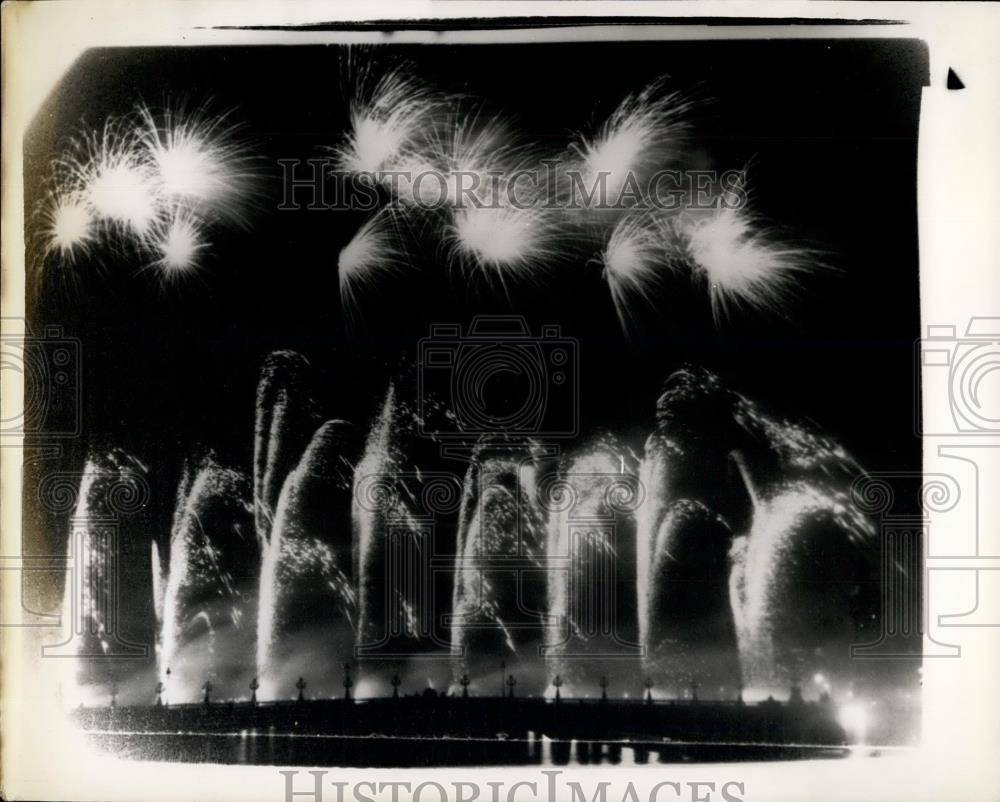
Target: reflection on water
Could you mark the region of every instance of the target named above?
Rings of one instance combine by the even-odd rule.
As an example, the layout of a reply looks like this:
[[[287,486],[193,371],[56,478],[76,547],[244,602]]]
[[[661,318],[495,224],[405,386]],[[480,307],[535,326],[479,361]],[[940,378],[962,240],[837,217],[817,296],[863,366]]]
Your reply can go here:
[[[692,762],[697,763],[838,758],[849,755],[849,748],[794,745],[701,743],[631,741],[554,740],[529,733],[525,739],[368,737],[327,735],[303,735],[251,730],[237,733],[93,732],[88,734],[99,746],[124,758],[187,762],[263,765],[320,765],[366,767],[388,767],[525,765],[558,766],[607,765],[635,766],[656,763]]]

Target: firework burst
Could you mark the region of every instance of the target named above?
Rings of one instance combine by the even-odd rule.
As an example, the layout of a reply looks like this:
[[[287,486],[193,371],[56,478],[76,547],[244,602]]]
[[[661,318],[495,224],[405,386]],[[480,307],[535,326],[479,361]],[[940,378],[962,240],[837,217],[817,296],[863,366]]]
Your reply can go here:
[[[53,256],[70,265],[99,243],[123,255],[146,257],[152,254],[151,266],[158,269],[162,277],[174,277],[194,271],[208,246],[206,234],[210,225],[224,219],[242,223],[243,201],[251,193],[254,176],[249,167],[249,150],[234,137],[237,127],[226,125],[227,115],[209,117],[202,108],[190,115],[168,109],[156,116],[147,106],[140,106],[130,115],[108,117],[101,129],[78,136],[54,163],[51,187],[40,210],[43,257]]]
[[[168,281],[196,272],[208,243],[205,239],[203,225],[199,217],[190,210],[183,207],[176,207],[168,218],[157,220],[147,242],[147,247],[157,256],[149,266],[157,269],[163,280]]]
[[[561,255],[562,234],[557,217],[544,207],[539,187],[528,178],[537,172],[538,158],[529,147],[515,143],[509,124],[498,117],[482,121],[477,113],[460,120],[454,118],[447,124],[428,133],[423,149],[409,153],[402,163],[406,171],[414,180],[408,191],[401,187],[401,201],[427,208],[442,208],[446,211],[445,238],[453,262],[465,268],[477,268],[490,278],[497,277],[505,287],[504,279],[509,274],[531,275],[536,268],[545,267]]]
[[[140,126],[137,136],[144,160],[151,165],[156,181],[157,196],[166,203],[184,202],[204,213],[209,213],[239,222],[243,219],[240,201],[246,197],[254,176],[250,168],[250,157],[246,146],[235,137],[239,126],[227,124],[228,113],[210,117],[203,108],[191,114],[168,108],[157,116],[147,107],[141,106],[137,113]]]
[[[502,177],[514,171],[531,165],[530,153],[524,146],[511,145],[513,134],[507,123],[498,117],[482,122],[476,112],[463,117],[456,109],[452,114],[437,120],[437,124],[427,128],[420,141],[400,156],[399,167],[402,176],[398,186],[398,197],[401,202],[418,205],[424,208],[452,208],[474,202],[489,203],[501,190]]]
[[[720,207],[705,216],[682,215],[677,219],[675,227],[682,258],[696,274],[707,280],[713,312],[717,322],[740,308],[783,314],[786,307],[801,293],[801,281],[804,274],[822,267],[813,251],[780,241],[773,229],[762,227],[746,209]]]
[[[350,107],[351,128],[344,142],[333,150],[336,165],[338,169],[356,173],[378,174],[395,168],[397,161],[413,144],[427,118],[438,107],[440,100],[436,94],[410,75],[412,69],[403,64],[373,81],[367,68],[363,70],[356,85]]]
[[[544,210],[520,207],[506,203],[482,206],[470,205],[455,210],[446,234],[457,258],[463,264],[475,264],[488,275],[498,277],[503,285],[506,275],[530,276],[538,269],[545,267],[560,256],[559,232],[552,219]]]
[[[96,233],[94,214],[85,197],[79,192],[62,192],[57,189],[51,193],[43,210],[43,235],[45,255],[56,254],[66,263],[72,264],[78,256],[86,255],[95,239]]]
[[[56,198],[75,197],[80,205],[85,204],[93,215],[110,225],[120,235],[144,236],[157,216],[158,202],[154,172],[138,145],[137,129],[126,118],[109,118],[99,132],[73,140],[67,153],[55,163]]]
[[[604,268],[603,275],[608,285],[614,307],[623,328],[627,328],[633,301],[637,299],[653,307],[655,300],[654,294],[665,273],[676,271],[676,265],[668,256],[664,241],[665,224],[648,214],[633,213],[623,216],[617,223],[610,236],[601,257]]]
[[[405,263],[405,254],[399,230],[400,222],[398,210],[391,206],[385,208],[365,222],[352,239],[340,252],[338,262],[339,283],[342,307],[348,317],[354,317],[358,306],[359,297],[365,289],[374,286],[385,274],[398,271]]]
[[[690,128],[687,117],[696,104],[681,92],[665,90],[663,78],[624,99],[593,139],[582,138],[571,146],[581,160],[580,171],[588,189],[604,177],[608,201],[613,202],[625,188],[630,176],[636,177],[667,165],[680,155]]]

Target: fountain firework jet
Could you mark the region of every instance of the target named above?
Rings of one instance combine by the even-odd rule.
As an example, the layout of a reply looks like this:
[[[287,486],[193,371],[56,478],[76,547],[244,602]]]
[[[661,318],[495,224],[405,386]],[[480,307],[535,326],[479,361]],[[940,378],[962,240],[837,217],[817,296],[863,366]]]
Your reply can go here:
[[[623,216],[615,225],[602,256],[604,268],[604,277],[608,284],[612,300],[621,325],[626,331],[631,318],[633,302],[638,300],[651,307],[655,307],[655,293],[666,274],[676,271],[676,263],[668,259],[663,240],[663,223],[649,215],[631,213]]]
[[[604,188],[603,196],[612,207],[624,191],[630,191],[633,184],[637,190],[655,170],[667,167],[681,156],[690,127],[688,117],[695,105],[692,99],[679,92],[666,90],[666,80],[661,78],[638,92],[628,96],[611,115],[594,138],[581,138],[571,146],[581,160],[580,173],[587,191],[596,185]]]
[[[357,173],[378,174],[395,169],[402,154],[412,146],[442,102],[440,96],[413,77],[411,65],[401,65],[376,78],[372,76],[371,65],[365,65],[358,76],[350,105],[351,128],[344,143],[333,149],[337,169]]]
[[[435,611],[447,609],[452,591],[450,577],[432,571],[432,555],[453,553],[453,519],[461,499],[461,482],[455,475],[418,469],[419,459],[415,412],[411,406],[400,400],[397,385],[389,385],[380,413],[369,432],[362,457],[355,470],[351,514],[357,560],[358,612],[357,656],[380,670],[380,675],[369,677],[365,684],[366,693],[384,692],[389,678],[395,671],[404,672],[410,658],[448,657],[450,647]]]
[[[268,355],[261,369],[256,398],[254,454],[254,503],[256,530],[263,551],[269,539],[274,515],[282,487],[289,472],[295,468],[303,451],[322,419],[312,396],[311,364],[300,354],[290,351],[276,351]]]
[[[639,475],[647,496],[637,515],[637,553],[638,557],[637,600],[640,640],[646,646],[648,671],[657,675],[670,672],[670,662],[655,644],[660,638],[655,613],[657,600],[670,597],[663,585],[674,579],[681,581],[697,580],[697,574],[686,575],[686,564],[658,561],[665,568],[674,568],[672,577],[655,570],[659,547],[674,547],[677,536],[697,528],[697,517],[690,513],[695,510],[711,510],[721,514],[727,527],[738,529],[743,523],[729,478],[729,453],[740,440],[741,431],[733,416],[734,397],[715,375],[700,369],[687,367],[673,373],[666,381],[656,407],[656,425],[646,442]],[[679,651],[696,649],[701,643],[676,643]],[[728,603],[724,598],[719,609],[728,615]],[[702,561],[712,561],[712,555],[709,549]],[[714,587],[706,598],[714,598]],[[676,642],[681,635],[671,635]]]
[[[837,679],[851,676],[850,646],[864,639],[858,628],[870,624],[879,603],[872,593],[876,571],[870,547],[875,525],[852,503],[849,488],[862,470],[836,441],[814,428],[767,415],[754,403],[740,396],[734,416],[755,442],[767,442],[770,453],[761,457],[748,448],[732,456],[747,489],[753,515],[745,535],[735,538],[732,549],[731,600],[739,643],[744,686],[758,692],[799,680],[805,672],[821,671]],[[754,460],[776,463],[779,478],[766,483],[754,477]],[[835,580],[830,577],[830,565],[839,567]]]
[[[801,281],[805,273],[823,268],[815,252],[780,240],[773,230],[761,226],[746,209],[721,206],[706,215],[683,214],[675,219],[676,244],[682,260],[707,282],[714,316],[717,322],[742,308],[783,315],[788,305],[801,293]]]
[[[166,108],[158,115],[144,105],[138,108],[138,143],[147,162],[152,165],[158,194],[167,204],[185,203],[193,211],[243,222],[243,206],[254,179],[248,147],[235,137],[240,126],[228,124],[229,114],[211,115],[204,107],[189,114],[180,109]]]
[[[648,567],[640,564],[656,580],[650,583],[646,621],[644,626],[647,664],[654,670],[658,681],[678,689],[696,682],[713,688],[722,686],[734,695],[741,680],[735,631],[729,603],[729,552],[732,534],[720,517],[698,502],[682,499],[671,504],[659,528]]]
[[[179,488],[166,560],[157,555],[156,561],[167,571],[153,582],[163,595],[156,602],[156,609],[161,611],[159,647],[159,673],[173,701],[194,701],[203,682],[210,678],[219,691],[242,692],[254,667],[245,659],[254,649],[255,592],[259,574],[260,556],[253,533],[253,511],[249,481],[244,474],[220,464],[212,454],[203,458],[194,469],[187,468]]]
[[[317,430],[296,468],[287,476],[278,501],[271,536],[263,556],[260,581],[257,640],[257,664],[261,698],[274,697],[293,688],[295,679],[317,665],[328,667],[327,679],[339,683],[336,669],[354,647],[356,604],[352,565],[353,555],[349,513],[356,435],[354,427],[342,420],[329,420]],[[314,682],[311,687],[328,696],[337,692],[335,687],[324,688]]]
[[[636,479],[636,458],[611,436],[604,436],[591,446],[568,456],[559,473],[540,489],[550,512],[547,553],[566,560],[566,570],[550,570],[549,612],[554,624],[548,630],[546,651],[550,674],[562,676],[565,695],[592,693],[600,676],[609,675],[623,688],[636,687],[635,664],[640,652],[636,636],[636,583],[635,512],[643,505],[644,491]]]
[[[90,451],[79,479],[58,473],[46,476],[39,488],[39,497],[50,512],[70,515],[66,554],[72,568],[66,572],[63,602],[64,614],[70,625],[67,641],[59,645],[46,647],[45,655],[74,657],[67,664],[63,701],[105,702],[108,683],[118,681],[115,671],[121,664],[111,658],[139,658],[152,637],[145,624],[152,619],[148,594],[135,593],[134,578],[148,573],[147,550],[132,548],[134,541],[145,536],[148,523],[145,507],[149,497],[146,466],[119,448],[106,451]],[[138,602],[124,604],[123,600],[138,597]],[[123,689],[125,699],[133,694]]]
[[[499,438],[482,438],[476,446],[465,477],[458,527],[456,576],[452,609],[454,617],[452,624],[453,679],[456,683],[468,670],[476,677],[493,668],[499,659],[505,659],[518,674],[518,683],[528,692],[533,678],[537,691],[548,685],[540,658],[546,612],[547,574],[545,563],[547,524],[536,490],[545,452],[538,446],[506,444]]]
[[[742,683],[751,694],[786,688],[794,673],[792,654],[813,650],[830,672],[843,667],[828,659],[832,643],[846,655],[851,620],[866,603],[858,596],[866,579],[858,545],[871,534],[871,523],[849,505],[848,487],[860,471],[841,447],[816,429],[767,416],[755,403],[725,388],[714,374],[688,367],[670,376],[657,406],[657,429],[648,439],[640,476],[650,495],[638,519],[638,602],[641,640],[647,647],[649,671],[674,677],[678,670],[693,671],[706,654],[718,669],[716,680],[728,684],[734,650],[738,649]],[[701,628],[688,625],[669,612],[682,604],[704,622]],[[828,565],[848,565],[847,574],[831,585]],[[685,599],[684,583],[701,582],[698,597]],[[728,580],[720,568],[725,550],[729,550]],[[703,637],[710,630],[715,633],[715,652]],[[814,647],[826,645],[827,653],[816,653]]]

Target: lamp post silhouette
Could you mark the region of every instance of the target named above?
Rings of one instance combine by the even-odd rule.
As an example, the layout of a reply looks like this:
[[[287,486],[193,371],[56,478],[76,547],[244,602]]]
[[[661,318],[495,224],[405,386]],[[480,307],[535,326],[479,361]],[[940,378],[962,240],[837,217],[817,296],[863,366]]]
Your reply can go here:
[[[647,676],[645,680],[645,686],[646,690],[645,701],[648,704],[652,704],[653,700],[651,690],[654,685],[652,678]]]
[[[296,682],[295,686],[298,691],[297,702],[304,702],[304,690],[307,686],[307,684],[303,677],[300,676]]]
[[[350,664],[346,663],[344,665],[344,675],[343,686],[345,690],[344,695],[345,700],[351,700],[351,690],[350,690],[354,683],[350,675]]]
[[[213,690],[213,686],[210,680],[206,680],[202,687],[203,693],[204,691],[203,703],[206,707],[210,705],[211,701],[210,695],[212,690]]]
[[[157,707],[163,707],[163,699],[162,697],[164,689],[164,684],[162,681],[158,681],[155,688],[156,697],[156,701],[155,703]]]
[[[392,695],[392,699],[399,699],[399,687],[401,683],[401,680],[398,674],[393,674],[390,682],[393,688]]]
[[[118,693],[118,689],[117,682],[113,680],[110,687],[110,707],[115,709],[116,705],[116,700]]]
[[[606,676],[602,676],[599,683],[602,691],[601,696],[601,702],[608,702],[607,690],[609,682]]]
[[[700,685],[696,680],[693,680],[689,686],[691,693],[691,699],[692,703],[698,702],[698,694],[697,692]]]
[[[251,691],[251,695],[250,704],[253,706],[257,706],[257,697],[256,692],[259,687],[259,682],[258,677],[254,677],[250,683],[249,687]]]
[[[514,688],[516,684],[516,680],[513,674],[511,674],[507,677],[506,683],[508,687],[508,698],[514,698]]]
[[[552,683],[555,688],[555,702],[557,703],[561,701],[560,689],[563,684],[563,681],[560,675],[557,674],[553,679]]]
[[[164,706],[167,707],[169,703],[168,697],[166,699],[166,694],[169,683],[171,672],[171,670],[168,666],[165,671],[164,690],[163,688],[164,700]]]
[[[468,687],[471,681],[468,673],[463,673],[462,677],[460,678],[459,683],[462,688],[462,698],[468,698]]]

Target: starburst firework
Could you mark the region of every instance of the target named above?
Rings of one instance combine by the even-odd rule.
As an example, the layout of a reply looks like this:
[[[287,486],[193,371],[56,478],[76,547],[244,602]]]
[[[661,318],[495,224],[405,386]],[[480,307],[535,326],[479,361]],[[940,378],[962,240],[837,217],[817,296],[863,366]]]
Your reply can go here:
[[[196,271],[204,251],[208,246],[204,236],[203,226],[196,214],[183,207],[177,207],[169,217],[158,222],[149,238],[148,246],[157,257],[149,266],[157,268],[164,279],[170,280]]]
[[[363,70],[354,89],[354,97],[350,105],[350,129],[343,143],[332,150],[337,169],[358,173],[378,174],[395,168],[397,160],[412,146],[423,124],[440,103],[437,94],[422,84],[410,74],[413,70],[403,64],[373,81],[367,69]]]
[[[236,138],[238,126],[228,124],[228,112],[212,117],[203,107],[192,114],[168,107],[157,115],[145,105],[138,108],[140,126],[138,138],[145,159],[152,166],[160,199],[169,203],[181,201],[190,204],[200,212],[241,222],[243,218],[241,201],[246,198],[254,177],[249,153],[245,145]]]
[[[655,303],[654,294],[665,274],[676,270],[676,264],[669,259],[664,241],[666,224],[651,215],[634,213],[623,216],[613,229],[601,258],[604,268],[603,274],[608,286],[615,309],[623,328],[627,328],[633,301],[637,299],[651,306]]]
[[[593,138],[581,138],[571,146],[580,158],[580,173],[588,190],[598,182],[604,183],[608,203],[613,204],[629,183],[629,176],[638,179],[644,174],[667,166],[680,156],[690,128],[688,117],[695,104],[692,99],[677,91],[666,91],[664,78],[625,98]]]
[[[67,263],[72,264],[78,256],[86,254],[96,237],[94,214],[84,196],[78,192],[65,193],[55,189],[50,195],[43,210],[43,234],[45,255],[56,254]]]
[[[387,207],[364,223],[352,239],[340,252],[338,260],[338,271],[342,308],[349,317],[354,317],[358,308],[359,295],[367,288],[374,286],[385,274],[398,271],[405,263],[405,253],[401,239],[399,227],[401,222],[398,210],[393,207]]]
[[[704,216],[682,215],[677,219],[675,228],[682,257],[695,273],[707,280],[714,317],[718,321],[741,308],[783,314],[787,306],[801,291],[801,279],[806,272],[823,267],[814,251],[781,241],[773,230],[761,226],[746,209],[721,207]]]

